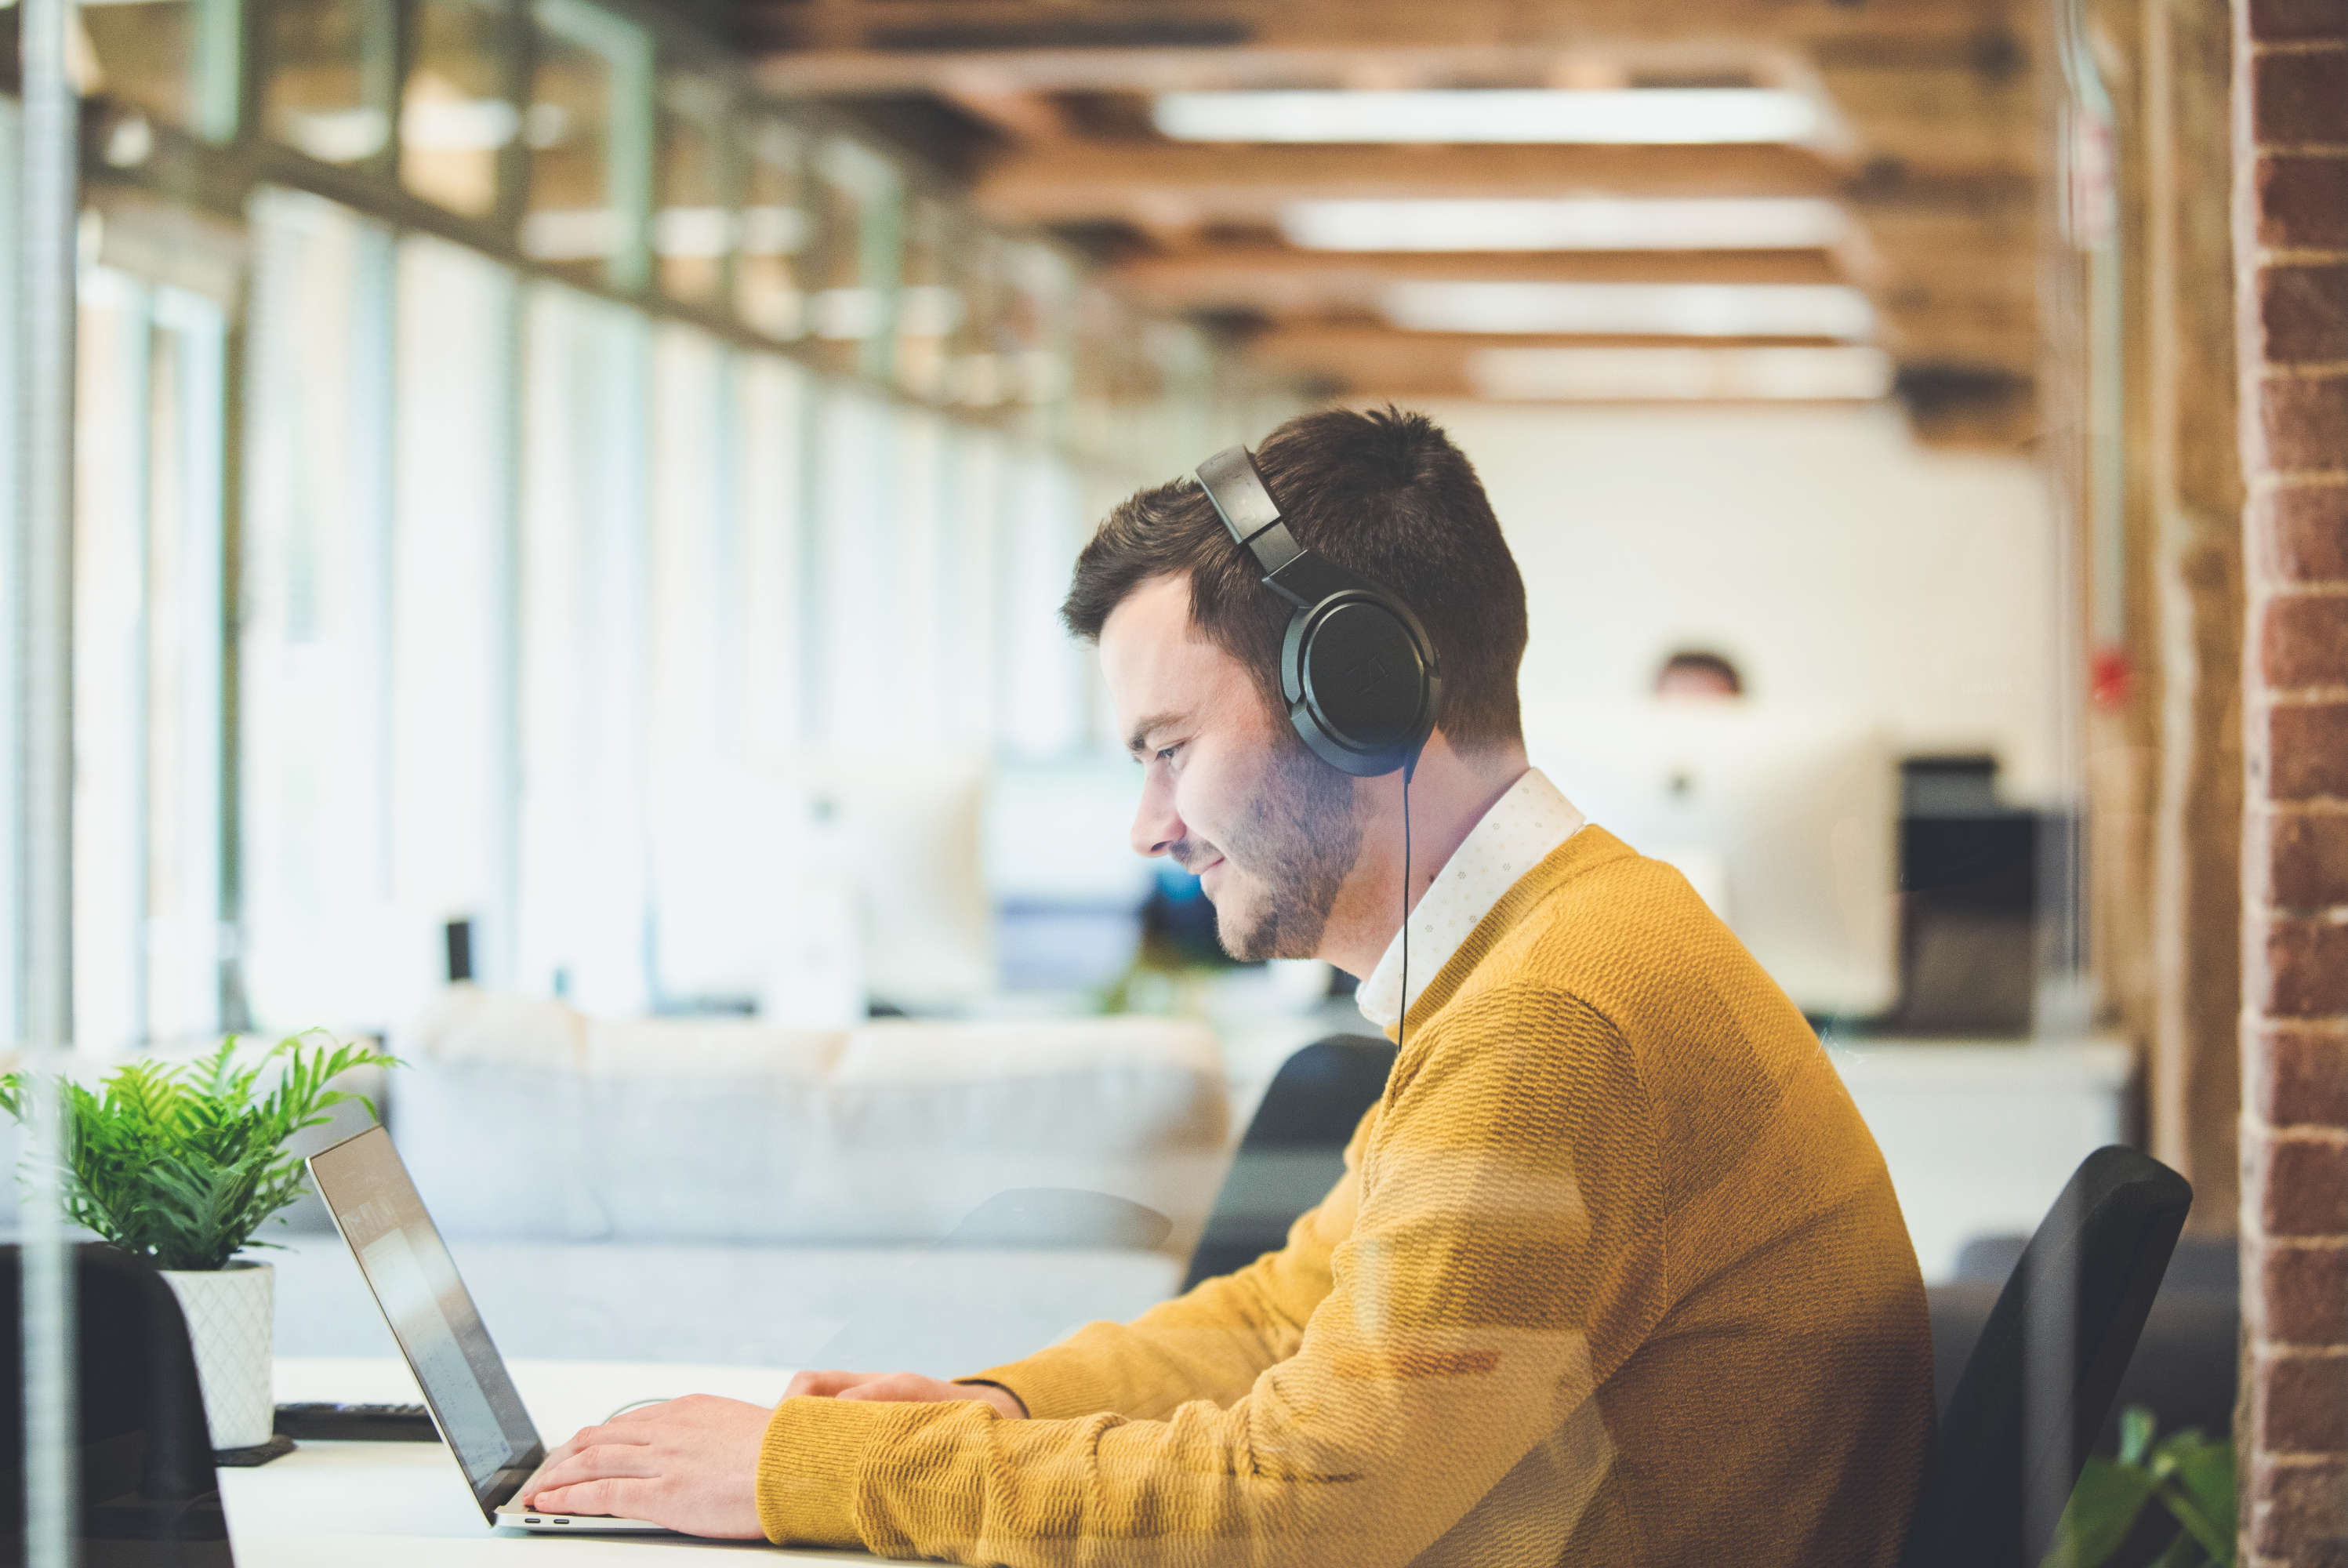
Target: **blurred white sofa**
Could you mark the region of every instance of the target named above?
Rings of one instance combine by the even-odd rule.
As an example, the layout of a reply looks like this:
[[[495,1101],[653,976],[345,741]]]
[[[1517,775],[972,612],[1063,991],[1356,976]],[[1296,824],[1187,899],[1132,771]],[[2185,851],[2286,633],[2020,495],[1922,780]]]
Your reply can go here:
[[[507,1353],[554,1357],[844,1365],[892,1363],[945,1375],[1023,1353],[1095,1316],[1129,1316],[1172,1291],[1212,1203],[1231,1144],[1225,1077],[1214,1034],[1201,1024],[1141,1017],[960,1024],[888,1019],[837,1030],[780,1028],[748,1020],[594,1020],[557,1002],[499,996],[458,985],[393,1047],[408,1065],[388,1075],[386,1123]],[[286,1354],[381,1354],[389,1342],[341,1244],[314,1214],[280,1253],[278,1347]],[[325,1140],[365,1120],[350,1107]]]

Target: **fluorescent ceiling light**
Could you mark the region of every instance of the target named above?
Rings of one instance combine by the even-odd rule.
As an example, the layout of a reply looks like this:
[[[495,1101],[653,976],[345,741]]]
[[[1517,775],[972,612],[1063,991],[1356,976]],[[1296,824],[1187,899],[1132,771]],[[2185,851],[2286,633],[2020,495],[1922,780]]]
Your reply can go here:
[[[411,98],[400,116],[400,135],[411,151],[493,151],[510,144],[521,125],[521,116],[513,104],[505,100],[433,96]]]
[[[288,117],[286,128],[290,140],[304,153],[321,161],[337,164],[355,162],[374,155],[384,148],[389,130],[389,119],[380,108],[362,108],[311,112],[294,112]]]
[[[1818,249],[1840,243],[1848,235],[1848,220],[1839,206],[1829,199],[1799,198],[1321,200],[1291,203],[1281,212],[1281,227],[1290,244],[1314,250],[1424,252],[1756,249]]]
[[[1824,118],[1816,100],[1799,93],[1766,88],[1634,88],[1591,90],[1519,89],[1204,91],[1164,93],[1154,101],[1153,120],[1160,133],[1176,139],[1231,142],[1693,144],[1807,142],[1823,132]]]
[[[653,214],[653,250],[657,256],[682,259],[721,259],[732,246],[736,227],[733,214],[722,207],[675,207],[660,209]]]
[[[1497,334],[1600,334],[1707,337],[1808,336],[1862,339],[1872,335],[1873,309],[1863,292],[1839,284],[1581,284],[1525,282],[1399,282],[1385,290],[1383,309],[1390,324],[1407,330]]]
[[[1468,356],[1465,373],[1480,396],[1496,399],[1561,401],[1836,401],[1873,400],[1890,393],[1893,370],[1889,356],[1872,346],[1835,346],[1578,348],[1574,347],[1494,347],[1477,350]]]

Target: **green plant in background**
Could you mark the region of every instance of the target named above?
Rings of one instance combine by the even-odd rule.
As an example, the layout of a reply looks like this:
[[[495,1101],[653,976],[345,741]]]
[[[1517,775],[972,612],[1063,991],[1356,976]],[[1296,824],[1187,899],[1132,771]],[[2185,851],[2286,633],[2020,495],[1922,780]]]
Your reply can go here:
[[[376,1109],[366,1098],[326,1087],[338,1074],[365,1066],[397,1066],[396,1058],[362,1045],[304,1045],[305,1036],[292,1037],[241,1063],[232,1035],[213,1053],[191,1062],[132,1061],[112,1071],[96,1091],[67,1080],[59,1085],[64,1125],[63,1203],[67,1219],[164,1270],[220,1270],[253,1240],[262,1224],[303,1195],[304,1163],[283,1145],[296,1132],[325,1123],[327,1109],[348,1100]],[[0,1076],[0,1109],[23,1121],[27,1088],[18,1074]],[[283,1069],[267,1093],[255,1094],[265,1069],[283,1059]]]
[[[2178,1431],[2155,1444],[2156,1418],[2148,1408],[2133,1405],[2121,1415],[2118,1459],[2089,1458],[2057,1527],[2054,1545],[2041,1568],[2097,1568],[2119,1550],[2147,1506],[2157,1499],[2179,1523],[2179,1532],[2152,1563],[2151,1568],[2228,1568],[2235,1563],[2236,1485],[2232,1442],[2210,1439],[2196,1428]]]

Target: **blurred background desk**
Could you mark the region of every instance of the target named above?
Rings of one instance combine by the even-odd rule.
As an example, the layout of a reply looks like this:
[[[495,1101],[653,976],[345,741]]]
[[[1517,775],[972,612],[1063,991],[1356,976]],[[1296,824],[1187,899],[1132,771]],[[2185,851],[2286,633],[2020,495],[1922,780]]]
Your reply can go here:
[[[2096,1038],[2024,1042],[1860,1040],[1832,1044],[1830,1054],[1885,1158],[1925,1281],[1936,1284],[1954,1277],[1961,1248],[1976,1237],[2031,1234],[2076,1164],[2096,1147],[2129,1141],[2135,1054],[2118,1041]]]
[[[508,1563],[527,1552],[533,1563],[554,1561],[623,1565],[675,1560],[676,1553],[776,1552],[764,1542],[715,1542],[675,1537],[543,1537],[486,1526],[447,1449],[439,1444],[304,1442],[292,1454],[259,1469],[222,1470],[220,1475],[239,1568],[311,1568],[329,1561],[344,1568]],[[779,1400],[791,1369],[525,1361],[511,1364],[515,1377],[544,1440],[551,1444],[627,1402],[654,1393],[707,1392],[769,1404]],[[280,1358],[275,1393],[281,1401],[322,1400],[415,1401],[420,1397],[404,1364],[386,1358]],[[779,1560],[850,1563],[882,1562],[860,1553],[789,1551]]]

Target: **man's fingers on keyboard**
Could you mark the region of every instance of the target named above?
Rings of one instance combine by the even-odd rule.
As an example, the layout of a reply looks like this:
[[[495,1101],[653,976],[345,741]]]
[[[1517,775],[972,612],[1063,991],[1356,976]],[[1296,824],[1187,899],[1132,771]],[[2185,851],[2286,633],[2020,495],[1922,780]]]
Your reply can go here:
[[[589,1516],[630,1517],[623,1501],[624,1478],[582,1481],[541,1491],[529,1506],[546,1512]]]
[[[551,1461],[540,1472],[533,1495],[534,1506],[553,1507],[544,1500],[553,1491],[613,1479],[639,1479],[656,1475],[660,1472],[649,1448],[642,1444],[591,1443],[557,1461]]]

